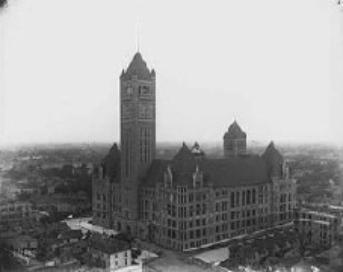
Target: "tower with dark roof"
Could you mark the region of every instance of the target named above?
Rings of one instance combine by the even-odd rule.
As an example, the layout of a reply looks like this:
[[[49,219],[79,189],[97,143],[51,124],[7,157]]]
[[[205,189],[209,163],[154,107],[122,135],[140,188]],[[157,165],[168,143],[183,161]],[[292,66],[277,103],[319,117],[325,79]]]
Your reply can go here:
[[[224,157],[226,157],[227,158],[246,154],[246,140],[247,136],[246,134],[241,128],[235,120],[229,127],[227,132],[225,133],[223,138],[224,142]]]
[[[155,157],[156,126],[155,117],[155,74],[154,70],[149,70],[146,63],[143,59],[141,54],[137,51],[125,72],[123,69],[120,79],[121,134],[121,188],[122,192],[121,207],[121,215],[124,221],[130,222],[138,219],[138,188],[139,178],[145,171]]]
[[[276,149],[274,144],[273,141],[271,141],[262,155],[262,157],[266,163],[268,171],[268,174],[272,177],[278,177],[278,178],[282,177],[283,173],[284,163],[284,159],[280,152]]]

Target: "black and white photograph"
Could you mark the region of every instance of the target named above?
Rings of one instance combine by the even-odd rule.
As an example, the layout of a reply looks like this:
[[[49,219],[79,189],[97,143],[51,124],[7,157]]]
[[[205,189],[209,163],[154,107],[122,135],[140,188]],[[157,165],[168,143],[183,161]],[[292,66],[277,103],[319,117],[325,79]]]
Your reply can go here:
[[[0,272],[58,271],[69,272],[343,272],[343,0],[102,0],[0,0]]]

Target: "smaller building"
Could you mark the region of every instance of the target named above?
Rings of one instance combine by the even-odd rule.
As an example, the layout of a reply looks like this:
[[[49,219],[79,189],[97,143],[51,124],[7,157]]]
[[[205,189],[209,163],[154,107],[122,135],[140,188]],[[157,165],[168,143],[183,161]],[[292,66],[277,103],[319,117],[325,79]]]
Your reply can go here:
[[[336,240],[338,235],[338,231],[339,221],[337,216],[331,213],[308,209],[309,208],[301,208],[295,211],[295,220],[294,222],[296,231],[299,233],[305,246],[312,246],[330,248]]]
[[[27,235],[17,235],[10,238],[4,240],[5,246],[10,250],[14,253],[13,254],[19,255],[22,257],[35,258],[36,256],[37,251],[38,243],[37,239]]]
[[[103,271],[109,272],[116,271],[117,269],[132,265],[132,259],[131,248],[129,243],[115,238],[109,238],[105,239],[99,236],[94,236],[91,240],[89,248],[90,265],[94,267],[99,267],[103,269]]]
[[[64,244],[75,243],[81,240],[81,239],[83,235],[81,230],[69,230],[64,232],[60,234],[59,234],[57,238]]]
[[[257,268],[261,265],[268,264],[271,259],[280,258],[280,259],[288,257],[297,256],[299,245],[296,232],[290,227],[275,229],[259,233],[254,237],[248,237],[245,239],[234,241],[228,246],[229,250],[229,258],[221,263],[221,266],[226,268],[235,270],[239,266],[249,266]]]
[[[5,201],[0,203],[0,223],[5,224],[17,224],[28,221],[29,220],[36,220],[36,214],[33,208],[33,207],[32,203],[24,201]]]

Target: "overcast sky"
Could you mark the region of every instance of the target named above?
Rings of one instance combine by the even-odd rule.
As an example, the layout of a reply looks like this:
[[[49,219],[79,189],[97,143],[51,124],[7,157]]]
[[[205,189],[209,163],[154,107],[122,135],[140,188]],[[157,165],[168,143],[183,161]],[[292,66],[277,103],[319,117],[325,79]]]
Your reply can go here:
[[[110,142],[119,140],[119,76],[122,69],[127,67],[137,49],[136,41],[138,24],[140,36],[140,50],[149,67],[154,68],[157,74],[157,141],[221,141],[225,131],[235,117],[247,134],[249,140],[263,141],[332,142],[343,142],[343,101],[342,88],[343,14],[332,0],[272,0],[174,1],[52,0],[11,0],[7,9],[0,14],[0,142]]]

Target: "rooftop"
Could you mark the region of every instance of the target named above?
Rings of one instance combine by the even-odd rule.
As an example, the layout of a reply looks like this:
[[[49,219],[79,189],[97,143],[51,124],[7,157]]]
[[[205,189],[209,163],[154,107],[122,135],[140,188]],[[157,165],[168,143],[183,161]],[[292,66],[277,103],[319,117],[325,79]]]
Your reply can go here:
[[[123,79],[130,79],[136,75],[137,79],[144,80],[150,80],[154,75],[154,70],[150,71],[145,61],[144,61],[140,52],[137,52],[134,56],[126,71],[123,71],[121,77]]]
[[[205,157],[198,159],[184,143],[172,160],[162,160],[158,159],[153,161],[147,172],[146,176],[143,180],[143,183],[151,186],[159,182],[163,182],[163,175],[169,166],[173,176],[173,183],[183,185],[193,185],[193,175],[197,168],[203,175],[203,179],[206,184],[212,183],[216,187],[225,187],[244,186],[269,182],[270,180],[267,174],[267,169],[265,161],[259,155],[246,155],[222,159],[209,159]]]
[[[104,253],[110,254],[114,254],[120,252],[130,249],[130,245],[128,242],[114,238],[109,238],[105,239],[102,237],[97,236],[93,236],[91,239],[91,248],[98,250]]]
[[[235,139],[240,138],[246,138],[247,135],[246,134],[241,128],[237,122],[236,119],[229,127],[227,132],[225,133],[224,138],[231,138]]]

